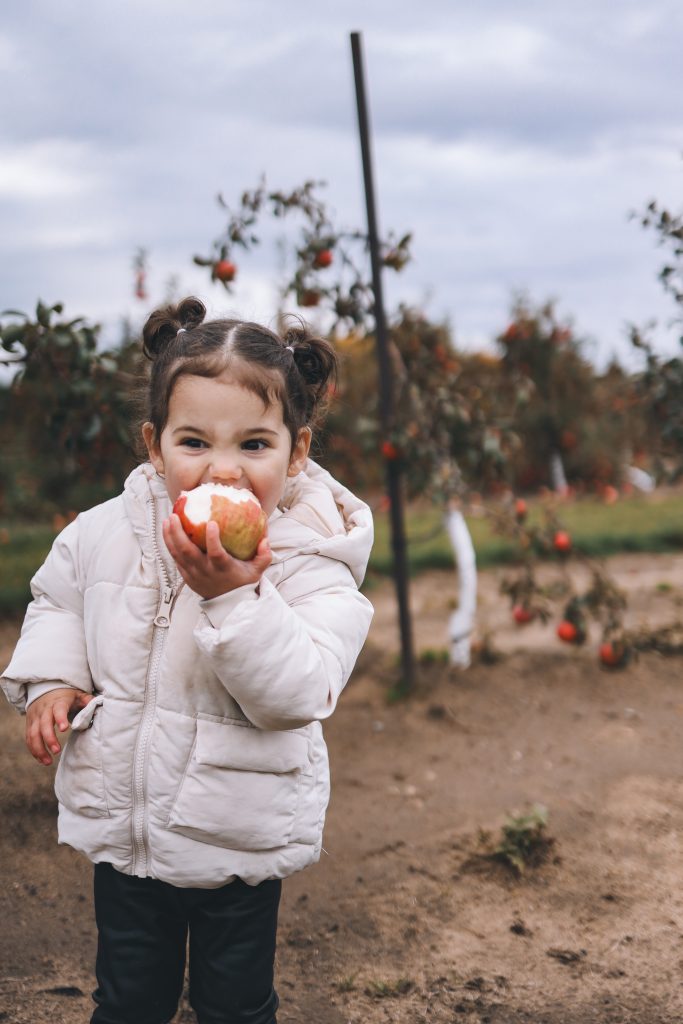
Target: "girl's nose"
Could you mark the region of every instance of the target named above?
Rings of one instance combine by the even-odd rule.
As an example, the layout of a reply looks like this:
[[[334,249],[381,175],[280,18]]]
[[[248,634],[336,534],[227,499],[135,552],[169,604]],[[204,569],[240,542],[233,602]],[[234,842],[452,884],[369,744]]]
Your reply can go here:
[[[210,482],[217,483],[233,484],[240,480],[242,476],[242,469],[238,462],[233,458],[224,457],[224,458],[217,457],[212,462],[210,468]]]

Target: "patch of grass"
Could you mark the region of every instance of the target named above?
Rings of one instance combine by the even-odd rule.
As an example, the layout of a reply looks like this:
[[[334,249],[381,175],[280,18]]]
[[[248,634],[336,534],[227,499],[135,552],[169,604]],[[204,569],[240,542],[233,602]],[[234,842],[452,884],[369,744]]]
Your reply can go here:
[[[683,493],[669,492],[625,498],[611,506],[589,497],[559,506],[558,517],[572,536],[575,548],[592,557],[604,557],[619,553],[654,553],[683,550]],[[414,573],[429,569],[453,569],[453,558],[441,511],[437,507],[413,505],[406,510],[407,554],[410,571]],[[496,534],[486,517],[468,517],[468,523],[480,568],[514,563],[519,557],[519,550],[511,541]],[[389,518],[386,512],[375,512],[376,538],[369,569],[380,574],[390,574],[392,565]],[[529,521],[532,525],[543,521],[543,507],[541,502],[531,500],[529,504]]]
[[[49,525],[28,525],[13,523],[0,524],[0,538],[2,542],[0,546],[0,615],[11,615],[23,612],[31,599],[30,580],[44,560],[55,537],[55,530]]]
[[[425,666],[437,664],[442,665],[449,663],[449,651],[445,648],[425,648],[418,654],[418,664]]]

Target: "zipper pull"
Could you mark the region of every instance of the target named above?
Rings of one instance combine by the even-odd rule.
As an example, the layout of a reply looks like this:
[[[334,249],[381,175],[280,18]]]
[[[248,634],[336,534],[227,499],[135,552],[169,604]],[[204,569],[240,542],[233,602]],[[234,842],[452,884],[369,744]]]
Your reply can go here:
[[[163,588],[161,598],[154,621],[154,625],[159,627],[166,628],[170,625],[171,609],[176,592],[174,587],[168,586]]]

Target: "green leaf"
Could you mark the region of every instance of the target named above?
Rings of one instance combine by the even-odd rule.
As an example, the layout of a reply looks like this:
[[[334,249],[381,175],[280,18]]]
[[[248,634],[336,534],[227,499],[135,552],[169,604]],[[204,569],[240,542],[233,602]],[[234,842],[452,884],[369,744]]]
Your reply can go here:
[[[44,327],[49,327],[52,310],[40,301],[38,301],[36,309],[36,317],[39,324]]]
[[[25,329],[24,325],[10,325],[0,331],[0,335],[3,345],[8,351],[12,351],[16,344],[23,341],[24,333]]]

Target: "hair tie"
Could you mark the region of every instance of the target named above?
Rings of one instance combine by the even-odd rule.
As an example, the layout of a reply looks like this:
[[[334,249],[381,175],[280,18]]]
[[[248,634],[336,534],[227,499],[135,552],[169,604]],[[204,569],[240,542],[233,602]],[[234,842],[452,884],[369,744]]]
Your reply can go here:
[[[292,346],[288,345],[285,350],[289,351],[293,353],[294,353],[294,349]]]
[[[186,333],[186,328],[182,327],[178,329],[177,334],[184,333]]]

